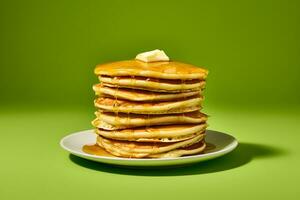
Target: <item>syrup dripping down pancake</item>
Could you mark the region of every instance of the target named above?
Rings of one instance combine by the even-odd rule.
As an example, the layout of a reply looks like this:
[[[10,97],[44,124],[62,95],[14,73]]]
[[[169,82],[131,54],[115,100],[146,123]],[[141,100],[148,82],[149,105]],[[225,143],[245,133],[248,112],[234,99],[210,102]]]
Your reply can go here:
[[[207,119],[207,115],[204,114],[198,111],[187,113],[172,114],[156,115],[148,115],[124,113],[118,113],[118,114],[110,112],[104,112],[98,111],[95,113],[97,118],[92,122],[93,126],[101,129],[110,130],[114,130],[130,128],[136,127],[151,126],[161,125],[176,124],[198,124],[205,123]]]
[[[124,113],[147,114],[160,114],[179,113],[183,113],[195,111],[201,109],[201,104],[203,100],[203,96],[198,96],[196,97],[192,97],[181,100],[176,101],[160,102],[137,102],[110,98],[106,97],[101,97],[96,99],[94,103],[96,107],[103,110],[117,113],[119,112]]]
[[[188,97],[200,95],[202,91],[201,90],[197,91],[186,92],[178,93],[163,93],[150,91],[134,89],[125,88],[111,87],[107,87],[102,84],[97,84],[93,86],[93,89],[98,96],[105,96],[113,98],[128,100],[142,102],[166,101],[170,101],[178,99],[188,98]]]
[[[183,92],[198,91],[204,89],[206,81],[201,81],[197,79],[191,80],[172,80],[158,79],[130,76],[132,77],[115,77],[103,76],[99,76],[99,80],[103,85],[111,87],[126,88],[145,90],[152,91],[161,92],[176,93]]]
[[[138,141],[143,141],[143,142],[147,141],[166,142],[180,141],[194,136],[200,133],[204,132],[207,127],[206,123],[198,124],[166,125],[146,127],[132,128],[128,129],[116,130],[110,131],[102,129],[96,129],[96,133],[104,137],[117,140]]]

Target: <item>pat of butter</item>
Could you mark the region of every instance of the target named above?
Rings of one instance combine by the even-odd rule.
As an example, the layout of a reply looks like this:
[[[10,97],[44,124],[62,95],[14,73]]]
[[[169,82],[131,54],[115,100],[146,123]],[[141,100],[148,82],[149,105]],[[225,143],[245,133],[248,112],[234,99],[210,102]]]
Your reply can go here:
[[[165,61],[169,61],[169,57],[167,56],[163,50],[159,50],[157,48],[156,50],[145,52],[138,54],[135,59],[145,62],[150,62]]]

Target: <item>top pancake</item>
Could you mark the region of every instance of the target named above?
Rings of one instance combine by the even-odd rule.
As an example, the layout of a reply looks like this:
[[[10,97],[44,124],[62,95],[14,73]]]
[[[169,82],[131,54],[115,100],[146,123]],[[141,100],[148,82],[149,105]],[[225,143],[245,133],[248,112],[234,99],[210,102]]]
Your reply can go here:
[[[100,76],[101,75],[105,75],[114,77],[115,76],[137,76],[154,78],[167,79],[180,79],[178,80],[196,79],[205,80],[207,76],[208,72],[206,69],[200,68],[192,65],[179,62],[172,61],[162,62],[152,62],[148,63],[136,60],[128,60],[126,61],[122,61],[116,62],[97,65],[94,71],[96,75]]]

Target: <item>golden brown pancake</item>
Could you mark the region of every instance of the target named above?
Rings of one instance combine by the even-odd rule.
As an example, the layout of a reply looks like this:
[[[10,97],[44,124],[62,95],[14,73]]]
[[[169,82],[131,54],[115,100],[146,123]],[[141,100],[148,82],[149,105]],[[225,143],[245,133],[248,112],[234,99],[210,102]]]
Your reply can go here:
[[[186,99],[174,101],[162,102],[137,102],[110,98],[106,97],[101,97],[96,99],[94,103],[96,107],[104,110],[117,113],[119,112],[124,113],[147,114],[161,114],[178,113],[182,113],[195,111],[201,109],[201,104],[203,100],[203,97],[199,96],[197,97],[191,97]]]
[[[203,124],[199,124],[167,125],[155,126],[147,127],[143,127],[127,129],[118,130],[110,131],[102,129],[96,129],[96,133],[104,137],[113,139],[117,140],[140,141],[145,141],[170,142],[183,140],[190,137],[201,133],[205,131],[208,124],[204,123]]]
[[[107,151],[114,155],[118,156],[127,157],[135,157],[137,158],[146,157],[152,154],[158,154],[168,152],[179,148],[184,147],[190,146],[202,140],[204,136],[204,134],[200,134],[190,139],[178,142],[170,143],[159,143],[139,142],[121,141],[109,139],[99,136],[97,138],[97,144],[102,147]]]
[[[164,79],[180,79],[178,80],[196,79],[205,80],[207,76],[208,72],[206,69],[200,68],[193,65],[173,61],[163,62],[154,62],[148,63],[136,60],[129,60],[123,61],[116,62],[97,65],[94,71],[96,75],[119,76],[137,76],[157,78]]]
[[[198,154],[204,151],[206,147],[206,143],[202,140],[202,141],[196,143],[191,145],[191,146],[179,148],[168,152],[163,153],[153,154],[148,155],[149,158],[172,158],[179,157],[187,155],[191,155]]]
[[[207,119],[207,115],[204,114],[198,111],[187,113],[174,114],[152,115],[133,114],[117,113],[119,114],[108,112],[104,112],[98,111],[95,113],[97,117],[92,123],[94,126],[101,129],[110,130],[114,130],[130,128],[136,127],[161,125],[176,124],[198,124],[205,123]]]
[[[112,87],[123,88],[128,88],[144,90],[160,92],[178,93],[181,92],[198,91],[204,89],[205,85],[205,81],[195,80],[184,80],[186,81],[177,80],[155,79],[139,77],[115,77],[103,76],[99,76],[99,79],[102,84],[106,86]]]
[[[123,88],[111,87],[107,87],[102,84],[97,84],[93,86],[93,89],[98,96],[105,96],[113,98],[128,100],[135,101],[151,102],[158,101],[170,101],[178,99],[187,98],[192,96],[196,96],[201,94],[201,91],[196,91],[177,93],[163,93],[150,91],[134,89]]]

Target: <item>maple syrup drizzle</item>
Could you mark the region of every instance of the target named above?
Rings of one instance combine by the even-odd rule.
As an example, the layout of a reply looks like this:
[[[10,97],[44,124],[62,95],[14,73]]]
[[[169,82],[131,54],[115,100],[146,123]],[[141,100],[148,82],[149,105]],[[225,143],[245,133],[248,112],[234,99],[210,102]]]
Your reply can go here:
[[[180,122],[184,122],[185,120],[185,113],[182,113],[182,119],[181,117]]]
[[[101,80],[101,75],[100,77],[100,89],[103,88],[103,82]]]
[[[100,98],[104,97],[103,92],[102,94],[101,90],[103,87],[103,82],[101,80],[101,75],[100,78],[100,93],[99,91],[98,95]],[[101,112],[100,108],[96,113],[96,117],[99,119],[101,119],[102,110]]]
[[[150,117],[149,112],[147,115],[146,124],[146,128],[145,128],[148,133],[148,129],[150,125],[150,119],[149,121]],[[153,91],[151,91],[151,95],[150,102],[153,103],[155,97]],[[150,80],[150,78],[147,78],[146,80],[146,84],[147,86]]]
[[[185,86],[185,81],[187,80],[183,79],[181,81],[181,89],[182,91]],[[184,120],[185,114],[185,113],[181,111],[182,115],[182,122]],[[186,100],[187,99],[186,95],[183,95],[183,99]],[[183,110],[182,107],[181,109]]]
[[[151,91],[151,96],[150,100],[152,103],[155,99],[156,95],[154,91]]]
[[[143,71],[145,70],[149,71],[160,72],[167,74],[174,75],[181,74],[190,77],[192,76],[195,77],[195,75],[199,78],[205,78],[207,74],[207,70],[202,68],[196,67],[192,65],[189,64],[172,61],[166,62],[159,62],[145,63],[140,61],[134,60],[128,60],[124,61],[121,61],[110,63],[101,64],[96,66],[95,73],[98,74],[109,75],[120,74],[120,71],[122,71],[122,74],[132,74],[132,72],[135,72],[135,74],[139,74]],[[173,78],[170,79],[174,79],[174,76]]]
[[[132,75],[130,81],[132,86],[136,86],[136,79],[134,75]]]
[[[128,110],[126,120],[126,124],[131,125],[130,120],[130,112]]]
[[[82,151],[88,154],[101,156],[112,157],[117,157],[113,155],[108,152],[104,149],[98,145],[96,144],[92,144],[94,145],[85,145],[82,147]]]
[[[103,86],[103,82],[101,80],[101,76],[99,76],[100,83],[99,87],[100,86],[99,90],[96,92],[96,96],[97,94],[99,98],[100,96],[100,98],[103,97],[103,93],[102,90]]]
[[[115,114],[115,126],[119,127],[118,126],[120,125],[119,112],[118,98],[119,82],[119,77],[114,77],[113,80],[113,84],[116,86],[114,92],[114,96],[113,111]]]
[[[181,92],[183,92],[185,88],[185,82],[186,80],[185,79],[181,79]]]
[[[150,127],[150,114],[147,114],[146,128],[146,129]]]

